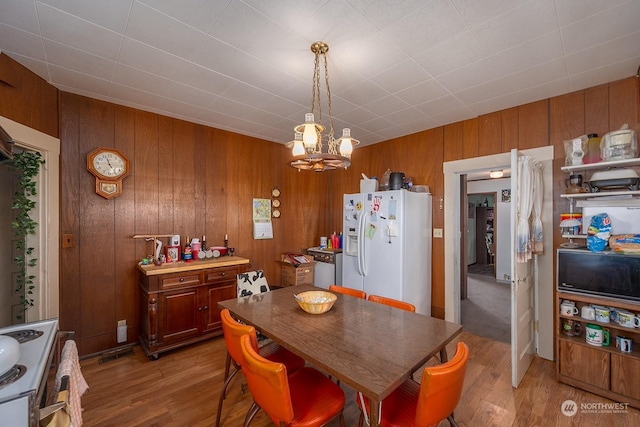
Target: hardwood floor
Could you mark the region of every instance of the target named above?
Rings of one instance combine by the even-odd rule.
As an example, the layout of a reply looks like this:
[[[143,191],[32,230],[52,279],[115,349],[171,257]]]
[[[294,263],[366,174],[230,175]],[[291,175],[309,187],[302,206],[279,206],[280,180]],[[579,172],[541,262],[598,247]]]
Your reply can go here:
[[[82,398],[84,426],[214,426],[218,397],[223,380],[226,349],[224,341],[221,337],[164,354],[156,361],[148,359],[138,345],[133,349],[135,353],[100,364],[98,357],[81,361],[82,371],[90,387]],[[573,417],[564,416],[560,409],[562,402],[569,399],[580,405],[590,405],[592,409],[599,404],[612,403],[607,399],[555,382],[555,363],[536,358],[519,388],[511,388],[510,349],[508,345],[463,332],[460,338],[470,346],[470,356],[463,394],[454,416],[461,426],[640,426],[640,411],[630,407],[623,413],[590,412],[581,410]],[[244,377],[238,375],[231,384],[222,410],[222,426],[241,426],[246,412],[252,401],[249,392],[241,393]],[[356,426],[359,414],[352,389],[343,385],[346,395],[345,426]],[[253,420],[252,427],[261,427],[274,425],[261,413]],[[450,357],[455,351],[455,342],[448,347]],[[330,426],[339,426],[335,420]],[[449,426],[445,420],[440,426]]]

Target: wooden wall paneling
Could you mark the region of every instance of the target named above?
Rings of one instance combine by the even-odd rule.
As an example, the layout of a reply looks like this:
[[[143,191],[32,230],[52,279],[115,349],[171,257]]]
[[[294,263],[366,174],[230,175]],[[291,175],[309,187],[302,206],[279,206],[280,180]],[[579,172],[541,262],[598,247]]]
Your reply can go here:
[[[195,226],[196,234],[192,237],[197,237],[201,239],[203,234],[206,234],[206,201],[208,197],[205,174],[207,162],[207,143],[206,138],[208,134],[205,126],[194,124],[194,164],[195,190],[195,218],[196,222]]]
[[[31,71],[4,53],[0,52],[0,103],[0,115],[57,138],[59,134],[58,90]]]
[[[74,247],[60,249],[60,330],[75,330],[77,336],[82,336],[83,332],[80,320],[81,295],[80,286],[80,253],[78,237],[80,233],[80,213],[82,209],[80,199],[80,175],[84,176],[85,168],[78,167],[81,158],[79,144],[78,128],[79,116],[79,96],[61,93],[60,100],[61,107],[60,124],[61,151],[60,160],[60,234],[70,234],[75,237],[76,243]]]
[[[517,106],[512,108],[501,111],[502,135],[502,153],[509,152],[514,148],[518,148],[519,130],[519,110]]]
[[[459,160],[463,158],[463,147],[464,139],[463,122],[458,122],[444,126],[444,162]]]
[[[545,146],[549,144],[549,112],[548,99],[547,99],[523,105],[519,107],[519,122],[518,149],[521,150]]]
[[[137,110],[135,110],[135,152],[133,158],[129,160],[134,164],[135,218],[135,234],[145,234],[160,233],[159,224],[159,193],[158,184],[160,175],[158,145],[158,115]],[[136,256],[134,260],[138,261],[150,254],[150,244],[139,238],[136,242]],[[178,185],[174,183],[172,190],[175,194],[180,189]]]
[[[440,208],[440,199],[444,200],[444,175],[443,170],[444,142],[443,138],[444,128],[440,127],[420,133],[424,152],[421,157],[424,163],[425,176],[423,181],[413,182],[419,184],[423,183],[429,185],[432,196],[432,228],[444,229],[444,210]],[[444,301],[445,297],[444,288],[444,240],[447,236],[443,238],[432,238],[432,316],[444,319]]]
[[[232,136],[228,131],[208,130],[207,157],[208,162],[206,166],[207,186],[207,244],[214,246],[223,245],[225,233],[229,236],[229,245],[236,248],[236,255],[248,257],[247,247],[241,247],[239,240],[242,228],[239,216],[239,191],[242,168],[233,159],[234,146]]]
[[[81,314],[80,321],[83,327],[80,343],[83,353],[93,353],[104,347],[112,345],[116,326],[115,311],[116,306],[115,239],[115,199],[107,200],[95,193],[95,177],[86,170],[86,155],[100,146],[113,147],[115,138],[114,129],[114,109],[112,104],[83,97],[79,103],[81,119],[78,123],[79,130],[78,134],[80,146],[77,168],[83,171],[79,179],[81,208],[80,217],[80,231],[77,241],[80,251]]]
[[[549,99],[549,114],[550,144],[554,146],[553,176],[553,200],[554,236],[553,234],[554,247],[558,247],[564,240],[561,236],[561,231],[559,227],[561,213],[569,211],[569,201],[560,197],[566,188],[566,181],[569,176],[559,170],[565,164],[564,145],[564,140],[575,138],[585,133],[585,101],[584,90]]]
[[[115,226],[115,320],[126,320],[128,332],[127,337],[127,342],[137,342],[139,319],[139,309],[138,304],[139,296],[135,266],[136,261],[135,252],[135,242],[132,237],[135,233],[135,174],[133,170],[123,181],[123,193],[118,197],[114,199]],[[114,147],[122,152],[131,161],[135,152],[135,114],[133,109],[114,105]],[[113,335],[112,347],[117,345],[116,334]],[[135,170],[135,165],[131,163],[130,167]],[[117,328],[114,323],[113,328]]]
[[[502,153],[502,112],[493,112],[495,113],[486,114],[479,117],[478,122],[478,156],[484,156]]]
[[[158,116],[157,148],[158,174],[158,180],[156,185],[158,196],[158,228],[157,233],[162,234],[179,234],[178,227],[179,222],[176,221],[174,196],[176,192],[174,188],[176,178],[175,176],[174,157],[173,153],[174,149],[173,119],[166,117]],[[164,245],[168,245],[170,239],[162,239]],[[153,143],[153,140],[147,143]],[[181,236],[183,239],[187,236]]]
[[[174,181],[174,223],[178,225],[178,232],[181,236],[183,247],[186,242],[187,237],[194,237],[202,232],[196,229],[197,204],[196,199],[196,158],[200,153],[196,149],[194,124],[174,119],[172,123],[172,129]]]
[[[464,120],[463,123],[463,158],[467,159],[470,158],[478,157],[479,153],[478,142],[478,121],[477,117],[472,119]]]
[[[639,79],[634,76],[626,79],[616,81],[609,84],[609,92],[610,96],[609,109],[609,131],[619,130],[623,124],[628,124],[630,129],[636,130],[636,132],[640,131],[640,124],[638,116],[638,89]]]
[[[600,138],[609,131],[609,84],[602,85],[590,88],[584,90],[585,130],[586,134],[597,133]]]

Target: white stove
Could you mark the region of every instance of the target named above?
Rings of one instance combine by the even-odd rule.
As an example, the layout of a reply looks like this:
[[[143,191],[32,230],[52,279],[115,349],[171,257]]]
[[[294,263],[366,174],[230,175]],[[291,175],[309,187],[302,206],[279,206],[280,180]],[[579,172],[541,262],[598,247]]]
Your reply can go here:
[[[0,334],[12,336],[20,342],[20,357],[17,363],[19,375],[15,380],[8,380],[7,384],[0,383],[0,424],[19,427],[35,426],[39,425],[39,410],[43,396],[46,391],[46,384],[58,330],[58,319],[50,319],[48,320],[40,321],[0,328]]]

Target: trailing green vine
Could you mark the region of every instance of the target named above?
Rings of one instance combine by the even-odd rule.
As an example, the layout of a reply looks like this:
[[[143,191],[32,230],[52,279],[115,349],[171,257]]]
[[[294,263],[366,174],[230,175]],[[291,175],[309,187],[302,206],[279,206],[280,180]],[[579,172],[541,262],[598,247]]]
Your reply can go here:
[[[37,186],[35,179],[39,173],[41,165],[45,163],[40,152],[25,151],[14,154],[13,159],[5,161],[11,169],[21,172],[18,178],[18,188],[13,196],[12,209],[18,212],[11,224],[14,231],[14,236],[17,237],[16,244],[16,255],[14,259],[19,269],[15,292],[20,293],[21,304],[23,308],[22,314],[18,315],[18,319],[22,319],[24,312],[34,305],[35,276],[27,273],[28,268],[36,267],[38,259],[33,256],[35,248],[27,245],[27,236],[36,234],[38,223],[31,218],[30,213],[36,206]]]

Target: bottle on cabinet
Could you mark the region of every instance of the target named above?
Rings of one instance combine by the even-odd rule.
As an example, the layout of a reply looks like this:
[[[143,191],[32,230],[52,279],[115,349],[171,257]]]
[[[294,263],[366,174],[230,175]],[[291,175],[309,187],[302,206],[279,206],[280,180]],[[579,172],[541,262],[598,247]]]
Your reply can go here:
[[[184,261],[189,262],[193,260],[192,255],[192,251],[191,240],[189,236],[187,236],[187,237],[184,248],[183,249],[183,259]]]

